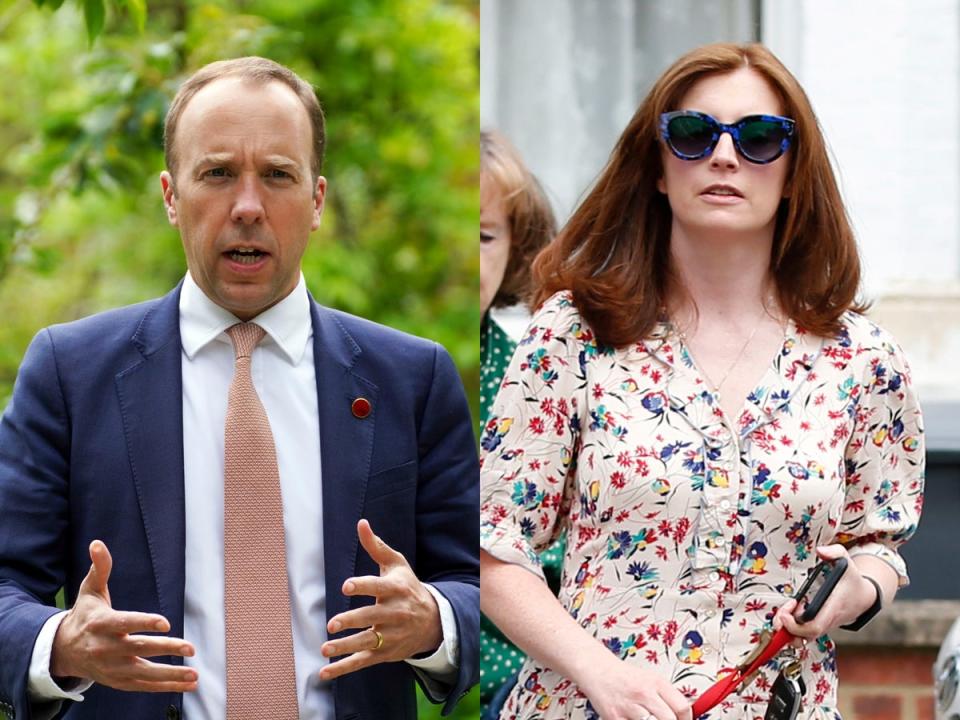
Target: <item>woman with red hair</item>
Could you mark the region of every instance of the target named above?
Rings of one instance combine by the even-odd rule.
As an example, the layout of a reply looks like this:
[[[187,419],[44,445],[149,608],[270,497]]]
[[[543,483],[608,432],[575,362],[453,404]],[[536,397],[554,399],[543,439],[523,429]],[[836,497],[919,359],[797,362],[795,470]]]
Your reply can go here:
[[[599,180],[557,238],[535,261],[538,310],[508,369],[481,441],[481,559],[483,611],[529,655],[501,718],[689,719],[693,700],[744,660],[767,630],[784,627],[800,638],[817,640],[796,650],[805,690],[801,718],[836,719],[836,657],[827,631],[846,624],[862,625],[908,581],[898,546],[916,530],[922,499],[923,453],[921,417],[903,354],[893,339],[861,314],[859,255],[816,118],[802,87],[764,46],[716,44],[688,52],[661,76],[630,121]],[[848,559],[849,567],[815,618],[803,624],[793,594],[818,560]],[[725,698],[709,718],[762,718],[781,662],[765,664],[752,684]],[[537,552],[565,531],[568,539],[559,599],[540,580]]]

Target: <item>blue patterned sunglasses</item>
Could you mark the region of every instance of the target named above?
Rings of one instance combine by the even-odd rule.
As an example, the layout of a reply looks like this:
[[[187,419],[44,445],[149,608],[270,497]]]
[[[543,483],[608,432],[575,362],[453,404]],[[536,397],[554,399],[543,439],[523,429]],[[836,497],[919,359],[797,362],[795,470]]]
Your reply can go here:
[[[660,117],[660,134],[670,151],[681,160],[698,160],[711,154],[723,133],[729,133],[737,150],[742,157],[755,164],[767,164],[777,159],[789,148],[795,125],[794,119],[770,115],[753,115],[745,117],[730,125],[720,123],[710,115],[694,111],[664,112]]]

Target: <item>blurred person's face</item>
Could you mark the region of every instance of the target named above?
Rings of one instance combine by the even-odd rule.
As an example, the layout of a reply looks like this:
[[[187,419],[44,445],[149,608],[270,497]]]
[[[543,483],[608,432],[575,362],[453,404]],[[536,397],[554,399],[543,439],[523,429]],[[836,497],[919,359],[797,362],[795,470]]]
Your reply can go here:
[[[487,312],[502,282],[508,261],[511,242],[511,235],[502,192],[499,186],[485,174],[481,172],[480,187],[480,282],[481,316]]]
[[[784,195],[789,153],[767,164],[754,164],[737,154],[731,135],[724,133],[711,154],[698,160],[679,159],[664,146],[661,154],[664,171],[657,185],[660,192],[666,194],[673,214],[673,231],[694,234],[706,233],[736,235],[769,232],[772,239],[777,209]],[[765,79],[752,69],[742,68],[732,72],[709,76],[698,80],[680,101],[678,110],[693,110],[711,115],[722,123],[732,124],[748,115],[783,115],[781,100]]]
[[[169,222],[180,230],[190,274],[209,299],[246,321],[288,296],[299,281],[301,260],[311,232],[319,226],[326,184],[322,176],[315,184],[311,176],[312,134],[308,113],[292,89],[279,82],[257,84],[237,78],[223,78],[204,87],[186,104],[176,132],[177,177],[162,172],[161,181]]]

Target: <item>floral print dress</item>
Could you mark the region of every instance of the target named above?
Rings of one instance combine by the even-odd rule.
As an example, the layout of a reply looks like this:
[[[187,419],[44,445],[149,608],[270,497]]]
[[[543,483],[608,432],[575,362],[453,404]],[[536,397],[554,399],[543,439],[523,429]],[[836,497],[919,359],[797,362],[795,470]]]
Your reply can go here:
[[[567,294],[558,292],[541,307],[511,361],[481,438],[481,547],[495,557],[542,575],[537,553],[564,531],[568,535],[559,600],[577,622],[623,661],[661,673],[691,701],[747,657],[779,606],[798,588],[817,561],[815,547],[840,541],[853,555],[872,554],[886,561],[907,584],[906,569],[897,549],[916,529],[922,505],[924,454],[921,417],[903,354],[890,336],[860,315],[847,312],[837,338],[822,340],[788,323],[783,345],[737,419],[727,419],[676,332],[664,321],[647,339],[621,349],[601,346]],[[598,717],[576,684],[532,659],[527,659],[501,717],[528,720]],[[800,718],[836,719],[837,664],[834,643],[825,635],[801,652],[803,676],[807,689]],[[775,659],[747,686],[704,717],[735,720],[763,717],[780,661]]]

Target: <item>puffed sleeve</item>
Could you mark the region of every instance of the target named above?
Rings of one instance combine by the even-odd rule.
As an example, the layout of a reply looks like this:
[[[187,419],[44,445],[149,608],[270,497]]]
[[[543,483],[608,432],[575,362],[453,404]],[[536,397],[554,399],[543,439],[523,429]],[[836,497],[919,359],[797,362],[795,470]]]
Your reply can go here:
[[[925,457],[921,411],[912,384],[909,368],[900,348],[882,331],[874,327],[872,334],[876,344],[870,353],[857,399],[853,406],[853,430],[846,448],[846,499],[837,540],[847,546],[852,556],[871,554],[883,559],[897,572],[900,587],[909,583],[905,564],[897,548],[915,532],[922,507]]]
[[[538,552],[546,548],[561,531],[573,492],[580,430],[580,415],[586,400],[585,365],[587,356],[597,348],[567,293],[560,293],[547,300],[534,316],[507,369],[481,437],[481,474],[480,547],[501,561],[520,565],[543,578]]]

